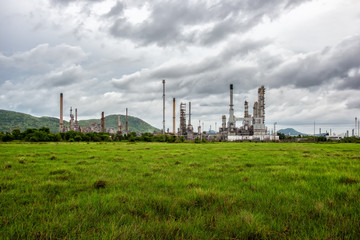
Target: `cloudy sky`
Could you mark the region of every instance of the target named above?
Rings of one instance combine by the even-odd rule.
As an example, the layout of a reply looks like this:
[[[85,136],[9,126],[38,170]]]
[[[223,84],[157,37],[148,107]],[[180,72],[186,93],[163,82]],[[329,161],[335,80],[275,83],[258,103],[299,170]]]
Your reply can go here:
[[[12,110],[39,116],[59,116],[59,93],[64,92],[65,120],[69,119],[68,112],[69,107],[78,108],[79,119],[99,118],[103,110],[106,115],[119,113],[124,114],[127,106],[130,115],[138,117],[157,127],[162,129],[162,79],[166,79],[166,127],[172,128],[172,97],[177,99],[177,117],[180,102],[192,102],[193,126],[203,121],[206,129],[220,125],[221,115],[229,113],[229,84],[234,83],[234,100],[236,117],[243,117],[243,100],[249,101],[251,107],[257,99],[257,87],[266,86],[266,123],[270,129],[276,121],[279,128],[291,127],[304,132],[312,133],[315,120],[317,132],[319,127],[338,133],[353,129],[354,118],[360,116],[360,0],[150,0],[14,0],[10,1],[0,0],[0,109]]]

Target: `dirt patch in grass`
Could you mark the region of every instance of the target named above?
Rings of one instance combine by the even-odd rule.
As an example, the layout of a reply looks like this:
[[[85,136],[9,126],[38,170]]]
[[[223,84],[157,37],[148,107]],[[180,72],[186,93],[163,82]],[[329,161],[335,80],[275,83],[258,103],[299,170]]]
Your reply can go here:
[[[67,175],[64,176],[62,175],[58,176],[56,176],[56,179],[59,180],[66,181],[71,179],[71,177]]]
[[[339,182],[345,184],[355,184],[359,182],[359,181],[353,178],[349,177],[343,177],[341,178],[340,178]]]
[[[187,183],[187,188],[191,189],[192,188],[197,188],[201,187],[201,184],[197,183],[189,183],[188,185]]]
[[[201,167],[201,164],[194,162],[192,163],[190,163],[189,166],[192,167]]]
[[[175,164],[176,165],[178,165],[182,163],[180,161],[176,161]]]
[[[244,165],[246,166],[244,167],[249,167],[250,168],[255,166],[255,164],[248,163]]]
[[[97,189],[105,188],[107,184],[107,182],[103,180],[99,180],[97,181],[93,184],[93,186],[96,190]]]
[[[59,169],[57,170],[52,171],[51,170],[50,175],[57,175],[60,174],[58,175],[65,174],[69,173],[71,172],[65,169]]]
[[[52,156],[51,155],[50,160],[56,160],[58,158],[56,156]]]
[[[76,163],[79,165],[86,165],[90,164],[86,161],[80,161]]]
[[[111,161],[116,162],[121,162],[125,160],[122,158],[115,158]]]
[[[245,182],[249,181],[251,179],[248,177],[244,177],[242,180]]]
[[[25,164],[25,159],[20,159],[18,162],[21,164]]]
[[[3,167],[4,169],[8,169],[12,168],[12,165],[9,163],[5,164]]]

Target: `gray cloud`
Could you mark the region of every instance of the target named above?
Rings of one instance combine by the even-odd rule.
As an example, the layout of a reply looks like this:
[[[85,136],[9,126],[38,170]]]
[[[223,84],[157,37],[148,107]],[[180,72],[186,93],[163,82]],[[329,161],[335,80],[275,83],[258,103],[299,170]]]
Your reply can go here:
[[[37,85],[42,88],[57,87],[63,86],[67,86],[80,82],[89,77],[88,74],[81,66],[77,65],[74,65],[67,68],[63,69],[59,71],[53,71],[43,76],[42,75],[40,80],[39,77],[36,77],[31,80]]]
[[[122,2],[118,1],[117,2],[106,15],[103,16],[106,17],[114,17],[118,16],[118,17],[122,15],[123,13],[124,8],[124,4]]]
[[[360,68],[360,55],[358,54],[360,50],[360,36],[355,36],[345,40],[333,47],[328,47],[321,51],[313,53],[296,55],[291,58],[286,60],[277,67],[273,69],[269,76],[273,86],[276,87],[283,85],[293,84],[297,87],[305,88],[318,86],[324,84],[329,84],[335,80],[342,80],[337,85],[338,88],[355,88],[360,89],[359,80],[359,73],[355,70]]]
[[[137,92],[138,90],[143,91],[150,92],[154,89],[155,83],[162,79],[166,79],[169,91],[173,96],[190,95],[194,96],[220,93],[227,89],[228,84],[232,82],[241,82],[242,87],[242,91],[250,88],[256,86],[257,82],[247,80],[253,79],[258,69],[256,67],[239,64],[239,60],[244,60],[252,54],[257,54],[263,47],[267,46],[270,42],[265,40],[259,41],[248,40],[234,41],[223,49],[218,55],[206,57],[198,62],[178,62],[174,64],[165,64],[152,69],[144,69],[128,75],[125,75],[121,78],[112,80],[113,85],[119,89],[130,89]],[[137,87],[141,84],[141,88]]]
[[[79,47],[71,46],[66,44],[62,44],[52,47],[48,44],[41,44],[32,49],[28,51],[14,53],[14,55],[6,56],[0,53],[0,66],[7,68],[14,68],[19,69],[26,72],[41,72],[48,71],[60,66],[67,66],[71,65],[75,63],[79,63],[86,59],[88,55]]]
[[[110,33],[115,37],[129,39],[136,42],[141,45],[156,44],[160,46],[164,46],[184,43],[189,44],[213,44],[225,39],[232,34],[240,34],[246,32],[254,26],[262,22],[264,15],[275,19],[284,9],[290,9],[308,0],[299,1],[281,0],[272,1],[262,0],[250,0],[238,2],[228,0],[212,4],[205,1],[195,1],[185,0],[180,3],[173,1],[161,1],[149,2],[151,14],[143,23],[133,24],[123,17],[118,18],[109,29]]]
[[[71,3],[74,3],[80,1],[91,3],[101,2],[105,0],[48,0],[52,3],[56,5],[65,6],[66,6]]]

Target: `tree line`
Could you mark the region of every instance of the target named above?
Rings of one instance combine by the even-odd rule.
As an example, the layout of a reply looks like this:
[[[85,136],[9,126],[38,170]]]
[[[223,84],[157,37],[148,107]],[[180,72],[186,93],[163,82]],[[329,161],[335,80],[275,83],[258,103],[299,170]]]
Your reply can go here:
[[[143,133],[139,135],[134,132],[131,132],[127,134],[112,134],[104,132],[93,132],[85,133],[73,131],[69,131],[64,133],[51,133],[49,128],[43,127],[38,129],[30,128],[22,132],[18,129],[15,129],[10,132],[0,132],[0,141],[5,142],[15,141],[38,142],[58,142],[62,141],[71,142],[98,142],[121,141],[126,141],[133,142],[137,141],[150,142],[165,142],[176,143],[185,142],[185,138],[183,136],[165,135],[161,134]],[[197,143],[206,142],[205,139],[201,140],[197,138],[193,141]]]

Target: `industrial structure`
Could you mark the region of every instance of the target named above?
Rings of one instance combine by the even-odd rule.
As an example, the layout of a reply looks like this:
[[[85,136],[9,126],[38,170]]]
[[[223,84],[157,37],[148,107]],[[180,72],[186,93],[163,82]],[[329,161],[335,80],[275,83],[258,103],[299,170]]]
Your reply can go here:
[[[85,127],[81,127],[78,122],[78,112],[76,107],[75,110],[75,115],[73,114],[73,110],[71,106],[70,109],[70,117],[69,126],[65,126],[64,124],[63,115],[63,99],[64,101],[63,93],[60,93],[60,112],[59,127],[59,131],[60,133],[64,133],[69,131],[73,131],[86,133],[91,132],[101,132],[116,133],[116,130],[113,128],[106,128],[106,126],[105,115],[103,111],[101,114],[100,123],[98,122],[93,122],[89,124]],[[120,118],[120,115],[118,115],[118,123],[117,132],[121,134],[125,134],[129,133],[128,118],[128,108],[126,108],[126,114],[125,129],[126,130],[122,131],[122,126]]]
[[[253,115],[249,114],[249,104],[246,100],[244,103],[244,116],[240,118],[235,116],[234,110],[233,91],[233,84],[230,84],[230,100],[228,122],[226,115],[222,115],[222,123],[218,132],[211,130],[207,132],[205,131],[202,132],[200,122],[196,133],[191,123],[191,102],[188,103],[188,115],[186,112],[186,103],[180,103],[180,124],[177,135],[185,137],[186,140],[194,140],[195,138],[211,140],[228,141],[240,141],[244,140],[267,141],[279,140],[275,130],[275,122],[274,127],[274,132],[270,135],[265,124],[265,87],[261,86],[258,90],[258,98],[253,107]],[[175,119],[175,99],[173,99],[173,119]],[[241,126],[237,127],[237,122],[242,122]],[[188,124],[186,124],[186,116],[188,116]],[[216,128],[217,123],[215,123],[215,130]]]
[[[249,115],[248,104],[247,100],[244,103],[244,116],[241,118],[234,116],[233,91],[233,84],[230,84],[230,101],[229,116],[227,124],[226,121],[226,115],[222,116],[222,126],[219,130],[219,134],[222,140],[232,141],[251,140],[262,140],[260,141],[279,140],[277,136],[268,134],[267,128],[265,125],[265,87],[261,86],[258,90],[258,100],[254,103],[253,108],[253,115]],[[242,121],[242,125],[239,127],[236,126],[236,122]]]

